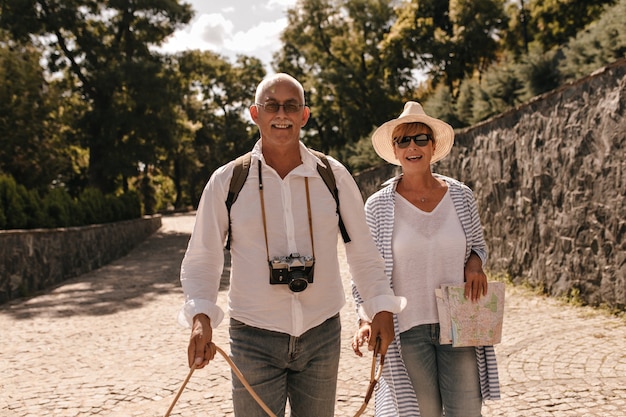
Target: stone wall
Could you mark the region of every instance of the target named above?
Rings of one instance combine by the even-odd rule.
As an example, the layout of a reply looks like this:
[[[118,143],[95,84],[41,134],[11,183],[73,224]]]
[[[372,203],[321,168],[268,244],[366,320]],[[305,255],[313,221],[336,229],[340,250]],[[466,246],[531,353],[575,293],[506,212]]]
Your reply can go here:
[[[69,278],[74,277],[100,267],[126,254],[133,248],[161,227],[161,216],[157,215],[135,220],[73,228],[0,231],[0,303],[19,297],[31,295],[37,291],[48,288]]]
[[[626,221],[625,217],[626,183],[626,60],[622,60],[576,82],[541,96],[513,110],[475,126],[456,132],[455,144],[450,155],[433,166],[433,171],[460,179],[473,189],[477,199],[490,252],[487,270],[508,273],[515,283],[528,283],[550,295],[575,297],[591,305],[604,305],[623,311],[626,305]],[[363,194],[371,194],[375,173],[368,172]],[[389,168],[385,167],[386,172],[380,174],[380,180],[388,178]]]
[[[390,164],[386,164],[386,165],[369,169],[358,173],[354,175],[356,181],[361,191],[364,201],[372,194],[381,188],[383,183],[387,180],[394,177],[400,173],[401,171],[400,167]]]

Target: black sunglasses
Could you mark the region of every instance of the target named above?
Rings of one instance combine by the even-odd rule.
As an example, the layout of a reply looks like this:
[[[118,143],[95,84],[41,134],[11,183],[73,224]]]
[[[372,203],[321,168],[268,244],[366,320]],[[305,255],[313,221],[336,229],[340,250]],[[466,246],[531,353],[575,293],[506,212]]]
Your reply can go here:
[[[432,135],[426,134],[419,134],[412,136],[406,136],[395,138],[394,137],[393,142],[400,148],[404,148],[408,147],[412,140],[418,147],[423,147],[427,145],[429,141],[432,141],[433,139]]]
[[[305,106],[304,104],[292,103],[279,104],[274,102],[264,103],[255,103],[256,105],[264,108],[266,112],[271,113],[277,113],[282,106],[285,112],[286,113],[294,113],[298,112],[301,108]]]

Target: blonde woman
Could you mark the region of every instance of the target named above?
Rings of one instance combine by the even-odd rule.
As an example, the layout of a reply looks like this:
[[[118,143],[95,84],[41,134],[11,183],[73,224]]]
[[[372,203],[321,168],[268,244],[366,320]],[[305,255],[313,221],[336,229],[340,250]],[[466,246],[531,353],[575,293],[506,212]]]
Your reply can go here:
[[[389,347],[382,378],[376,392],[376,417],[390,416],[455,417],[480,417],[483,400],[500,398],[495,355],[492,346],[460,348],[439,344],[439,323],[434,290],[442,284],[465,284],[465,296],[474,301],[487,292],[487,279],[482,267],[487,258],[487,250],[475,200],[471,190],[459,181],[431,172],[431,165],[448,155],[454,143],[454,128],[440,120],[426,115],[418,102],[407,102],[400,116],[381,125],[372,136],[373,146],[379,156],[388,162],[402,167],[402,174],[386,182],[386,186],[366,201],[366,217],[375,241],[385,260],[387,276],[396,295],[407,297],[407,307],[395,316],[396,338]],[[369,323],[362,321],[353,341],[353,350],[360,356],[360,346],[369,339]],[[352,289],[357,305],[361,302],[360,293]]]

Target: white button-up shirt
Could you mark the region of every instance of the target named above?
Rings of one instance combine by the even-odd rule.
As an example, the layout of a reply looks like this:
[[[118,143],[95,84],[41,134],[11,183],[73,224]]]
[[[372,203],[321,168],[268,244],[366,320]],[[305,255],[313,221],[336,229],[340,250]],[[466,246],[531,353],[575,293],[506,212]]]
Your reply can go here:
[[[338,218],[334,199],[317,171],[317,164],[324,164],[300,142],[302,164],[293,170],[283,179],[264,160],[259,140],[252,151],[251,165],[247,179],[231,209],[232,230],[230,284],[228,300],[229,316],[252,326],[298,336],[338,313],[345,303],[345,294],[341,279],[337,252]],[[181,282],[185,295],[185,303],[179,315],[180,324],[190,325],[195,314],[204,313],[209,317],[213,328],[217,327],[225,315],[216,303],[224,262],[224,244],[228,229],[228,215],[225,203],[235,162],[230,162],[214,172],[205,188],[197,210],[195,226],[181,268]],[[343,165],[329,157],[338,188],[342,218],[352,241],[346,244],[346,254],[352,278],[365,302],[361,305],[359,313],[363,319],[370,320],[379,311],[400,312],[405,304],[404,298],[394,296],[385,274],[383,261],[371,237],[365,218],[361,194],[353,178]],[[293,253],[315,257],[313,282],[302,292],[292,292],[287,285],[270,284],[270,269],[267,258],[287,256]],[[259,183],[258,167],[261,163],[268,248],[265,240]],[[314,246],[310,236],[305,180],[308,176]]]

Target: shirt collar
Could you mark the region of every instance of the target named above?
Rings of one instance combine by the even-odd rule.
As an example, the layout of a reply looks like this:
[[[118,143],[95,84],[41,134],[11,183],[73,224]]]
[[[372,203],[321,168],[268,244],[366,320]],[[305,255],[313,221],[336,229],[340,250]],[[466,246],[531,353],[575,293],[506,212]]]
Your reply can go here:
[[[302,141],[299,141],[299,145],[301,158],[304,166],[308,170],[315,172],[317,171],[317,165],[324,166],[323,162],[315,155],[309,151]],[[265,165],[265,161],[262,152],[262,142],[260,138],[255,144],[252,151],[252,157],[262,161]]]

